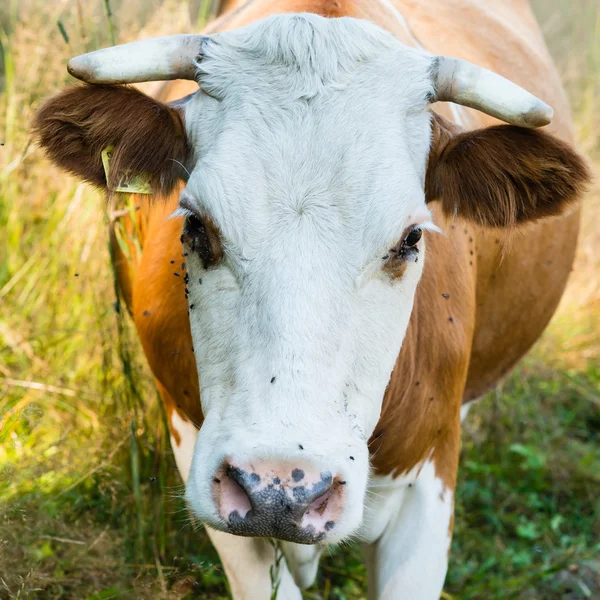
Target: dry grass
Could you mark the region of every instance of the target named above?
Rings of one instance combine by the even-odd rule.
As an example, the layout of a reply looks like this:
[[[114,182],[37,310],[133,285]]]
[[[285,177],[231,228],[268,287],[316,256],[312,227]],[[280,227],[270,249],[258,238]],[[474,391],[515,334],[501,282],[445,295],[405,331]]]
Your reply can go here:
[[[104,0],[10,0],[0,6],[0,142],[0,301],[0,598],[225,598],[227,591],[216,556],[201,533],[192,531],[187,522],[160,406],[136,338],[126,318],[116,312],[102,198],[49,165],[31,143],[27,129],[38,102],[68,80],[64,65],[72,55],[111,43]],[[457,528],[445,598],[588,598],[600,596],[598,573],[600,438],[600,270],[600,187],[597,180],[586,202],[576,266],[558,316],[530,356],[497,394],[489,396],[476,411],[465,436],[457,512]],[[593,162],[600,163],[599,116],[594,100],[600,96],[600,7],[597,1],[536,0],[535,5],[571,96],[580,144]],[[114,34],[119,42],[190,29],[187,3],[174,0],[112,2]],[[306,598],[364,598],[365,575],[357,548],[337,550],[325,561],[318,584]],[[68,37],[67,45],[57,25],[59,20]]]

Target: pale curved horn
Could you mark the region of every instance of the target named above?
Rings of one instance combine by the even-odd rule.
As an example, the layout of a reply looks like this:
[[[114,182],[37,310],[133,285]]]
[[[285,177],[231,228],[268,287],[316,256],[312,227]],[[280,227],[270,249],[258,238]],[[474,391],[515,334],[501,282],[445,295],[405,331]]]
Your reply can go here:
[[[538,98],[512,82],[493,72],[460,59],[440,56],[434,58],[433,69],[433,80],[435,91],[434,101],[448,101],[473,108],[510,124],[532,128],[539,127],[549,124],[553,117],[553,109]]]
[[[202,53],[203,43],[207,36],[182,34],[148,39],[112,47],[81,55],[70,60],[67,67],[69,73],[75,77],[88,83],[121,84],[163,80],[182,79],[195,80],[195,62]]]

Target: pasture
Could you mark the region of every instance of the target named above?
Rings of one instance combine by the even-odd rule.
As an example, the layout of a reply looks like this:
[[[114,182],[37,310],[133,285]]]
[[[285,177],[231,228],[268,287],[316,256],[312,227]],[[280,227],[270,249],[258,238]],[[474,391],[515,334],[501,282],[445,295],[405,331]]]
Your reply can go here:
[[[210,2],[175,0],[91,0],[6,0],[0,7],[0,454],[0,598],[79,599],[227,599],[227,585],[215,551],[185,509],[162,408],[132,324],[115,289],[108,248],[107,216],[102,195],[49,165],[30,138],[29,124],[40,101],[70,81],[64,66],[72,55],[137,38],[182,32],[201,26],[211,14]],[[453,545],[443,599],[581,600],[600,597],[600,241],[600,185],[596,179],[586,198],[576,264],[560,309],[542,338],[514,372],[472,410],[464,427]],[[579,147],[594,165],[600,165],[600,43],[600,0],[534,0],[534,7],[571,99]],[[358,544],[331,548],[322,561],[317,584],[304,594],[306,599],[355,600],[366,598],[366,577]]]

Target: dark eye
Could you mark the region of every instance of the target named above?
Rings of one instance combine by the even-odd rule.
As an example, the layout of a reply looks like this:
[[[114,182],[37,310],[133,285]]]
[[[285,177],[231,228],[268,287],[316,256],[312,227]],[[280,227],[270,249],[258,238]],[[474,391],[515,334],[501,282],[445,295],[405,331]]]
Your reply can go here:
[[[181,242],[188,245],[192,251],[197,251],[199,247],[205,245],[207,237],[206,227],[203,221],[198,217],[194,215],[188,215],[184,222],[183,233],[181,237]]]
[[[412,229],[404,239],[403,242],[403,247],[407,249],[415,247],[420,240],[422,236],[422,231],[419,227]]]
[[[384,270],[391,274],[393,279],[399,279],[403,275],[408,263],[412,262],[416,263],[419,259],[419,251],[418,244],[422,237],[422,229],[416,226],[406,230],[401,241],[384,256],[385,263]]]
[[[200,218],[194,215],[191,215],[186,218],[185,225],[185,231],[190,232],[196,230],[200,231],[205,229],[204,224]]]
[[[181,241],[188,250],[199,255],[203,263],[205,269],[219,261],[222,257],[222,249],[219,240],[219,235],[215,226],[211,223],[209,219],[202,219],[195,215],[188,215],[185,220]]]

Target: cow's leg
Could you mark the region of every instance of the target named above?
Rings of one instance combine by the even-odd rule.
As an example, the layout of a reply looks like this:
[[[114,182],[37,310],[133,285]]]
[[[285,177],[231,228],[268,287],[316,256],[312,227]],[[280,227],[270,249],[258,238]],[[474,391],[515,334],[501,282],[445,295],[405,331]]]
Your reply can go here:
[[[314,583],[318,568],[320,557],[324,548],[314,545],[304,545],[287,542],[282,542],[281,547],[287,563],[296,584],[302,589],[308,588]]]
[[[388,479],[374,479],[367,513],[372,515],[371,530],[377,539],[366,546],[367,566],[369,581],[369,600],[439,600],[447,569],[453,517],[453,490],[447,489],[436,473],[433,463],[428,461],[420,469],[395,481]]]
[[[271,567],[275,561],[275,550],[267,540],[255,538],[244,538],[225,533],[206,527],[207,532],[218,553],[226,573],[234,600],[270,600],[273,590],[273,583],[271,579]],[[191,421],[185,419],[178,412],[164,386],[157,384],[167,410],[173,452],[178,469],[184,482],[187,480],[198,430]],[[301,594],[288,569],[285,560],[281,560],[275,574],[279,579],[277,600],[301,600]]]
[[[473,408],[477,402],[479,402],[480,398],[476,398],[474,399],[462,404],[460,410],[460,420],[462,424],[467,418],[471,408]]]
[[[275,581],[271,581],[271,567],[275,561],[275,550],[268,540],[257,538],[249,538],[236,536],[206,527],[209,536],[219,555],[229,582],[230,587],[234,600],[268,600],[272,597]],[[280,560],[277,576],[279,579],[277,600],[301,600],[302,596],[287,567],[285,560]]]

